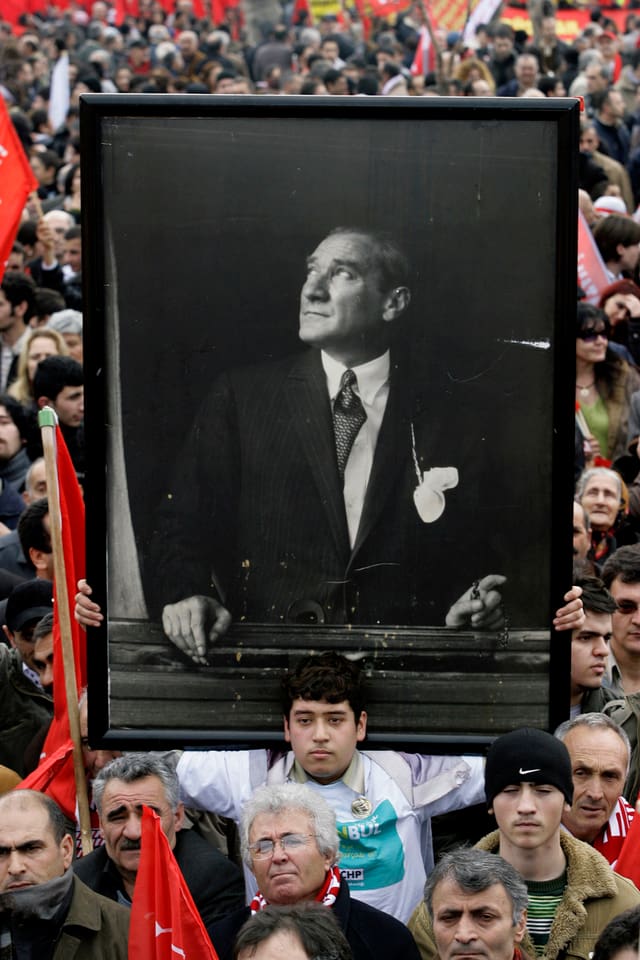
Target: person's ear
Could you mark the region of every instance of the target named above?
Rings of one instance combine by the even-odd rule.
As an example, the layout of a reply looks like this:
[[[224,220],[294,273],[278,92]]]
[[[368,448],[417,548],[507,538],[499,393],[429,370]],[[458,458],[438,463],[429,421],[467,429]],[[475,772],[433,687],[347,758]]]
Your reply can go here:
[[[387,294],[383,307],[382,317],[385,322],[389,322],[398,318],[407,308],[410,302],[411,296],[409,288],[405,287],[396,287]]]
[[[291,741],[289,724],[288,719],[285,715],[283,718],[284,730],[284,736],[285,742],[290,743]]]
[[[367,713],[363,710],[361,713],[356,726],[357,742],[362,742],[366,737]]]

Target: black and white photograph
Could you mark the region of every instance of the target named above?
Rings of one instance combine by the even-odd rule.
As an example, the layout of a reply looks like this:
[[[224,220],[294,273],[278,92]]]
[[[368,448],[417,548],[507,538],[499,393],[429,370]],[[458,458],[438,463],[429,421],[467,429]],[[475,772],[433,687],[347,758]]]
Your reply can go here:
[[[571,578],[569,523],[573,418],[567,317],[575,302],[575,152],[578,104],[570,101],[475,101],[472,106],[442,98],[397,106],[355,98],[345,106],[298,98],[116,97],[96,95],[81,101],[86,222],[96,243],[88,267],[89,315],[86,356],[88,578],[107,618],[89,650],[95,728],[115,742],[262,744],[280,739],[279,676],[305,653],[334,650],[363,663],[371,690],[370,742],[442,749],[461,743],[478,748],[518,724],[548,727],[566,715],[561,683],[568,674],[568,644],[552,636],[552,619]]]

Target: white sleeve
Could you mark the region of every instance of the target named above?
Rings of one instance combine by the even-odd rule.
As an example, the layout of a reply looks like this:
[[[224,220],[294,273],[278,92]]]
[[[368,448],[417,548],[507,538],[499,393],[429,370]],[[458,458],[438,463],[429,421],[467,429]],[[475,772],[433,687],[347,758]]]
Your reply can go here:
[[[263,750],[248,751],[187,751],[182,754],[177,766],[181,798],[186,806],[209,811],[238,821],[243,805],[256,787],[265,782],[267,773],[267,752]]]
[[[428,815],[432,816],[457,810],[475,804],[483,802],[485,798],[484,787],[484,766],[485,762],[483,757],[467,755],[459,759],[469,768],[464,778],[460,778],[456,787],[433,803],[429,805]]]

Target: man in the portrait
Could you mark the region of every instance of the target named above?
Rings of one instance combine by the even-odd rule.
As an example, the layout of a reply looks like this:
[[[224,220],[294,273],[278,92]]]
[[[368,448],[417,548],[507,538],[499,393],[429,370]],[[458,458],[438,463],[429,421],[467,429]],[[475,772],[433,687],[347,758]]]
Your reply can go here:
[[[455,627],[501,627],[504,617],[501,592],[509,549],[504,549],[515,504],[502,469],[486,478],[477,465],[484,463],[490,444],[480,408],[490,430],[499,417],[503,397],[484,395],[475,405],[458,402],[459,384],[443,382],[440,369],[430,376],[411,370],[414,345],[398,334],[411,298],[407,260],[391,239],[368,230],[339,228],[323,239],[309,258],[300,300],[299,339],[311,349],[286,360],[231,371],[218,378],[198,417],[161,512],[153,558],[157,605],[167,636],[197,661],[205,661],[207,646],[225,633],[232,619],[281,623],[445,624]],[[502,504],[501,524],[493,523],[489,512],[490,496]],[[457,472],[463,455],[478,476]]]

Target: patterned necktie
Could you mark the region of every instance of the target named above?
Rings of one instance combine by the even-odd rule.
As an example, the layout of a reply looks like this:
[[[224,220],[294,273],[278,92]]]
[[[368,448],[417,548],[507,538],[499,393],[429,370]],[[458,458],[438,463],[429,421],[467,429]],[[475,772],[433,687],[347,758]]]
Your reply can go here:
[[[354,391],[353,386],[357,384],[357,379],[353,370],[347,369],[342,376],[339,390],[334,401],[333,415],[337,460],[340,477],[344,479],[344,470],[355,438],[366,419],[366,415],[359,397]]]

